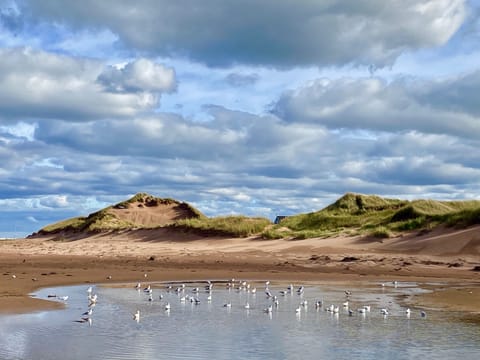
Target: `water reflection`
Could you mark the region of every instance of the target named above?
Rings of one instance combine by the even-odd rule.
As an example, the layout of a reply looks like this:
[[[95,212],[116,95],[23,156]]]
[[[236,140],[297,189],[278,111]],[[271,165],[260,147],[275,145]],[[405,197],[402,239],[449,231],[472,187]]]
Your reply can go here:
[[[297,359],[333,358],[338,359],[408,359],[421,357],[444,359],[461,356],[465,359],[474,358],[478,355],[480,339],[478,324],[460,321],[462,316],[456,313],[428,311],[428,318],[421,318],[420,309],[412,309],[408,317],[405,307],[395,299],[400,295],[408,295],[422,291],[414,283],[370,284],[350,288],[346,291],[343,286],[333,285],[307,286],[300,292],[296,288],[289,290],[281,284],[267,284],[266,290],[263,283],[252,284],[250,289],[259,288],[254,294],[246,286],[226,288],[225,284],[214,284],[212,291],[204,290],[205,283],[173,284],[168,288],[163,284],[151,283],[151,291],[137,290],[134,284],[118,288],[94,287],[91,291],[85,286],[43,289],[36,296],[45,298],[50,294],[68,295],[67,306],[64,310],[25,315],[2,316],[0,324],[0,359],[84,359],[90,357],[112,359]],[[381,315],[381,308],[388,309],[388,315]],[[94,295],[96,299],[93,305],[91,300]]]

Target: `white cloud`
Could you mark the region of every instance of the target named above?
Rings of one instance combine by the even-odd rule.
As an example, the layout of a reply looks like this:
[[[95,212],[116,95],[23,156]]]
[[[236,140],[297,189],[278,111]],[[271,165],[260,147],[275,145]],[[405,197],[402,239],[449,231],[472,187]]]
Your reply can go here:
[[[87,121],[102,118],[125,118],[156,107],[161,91],[170,91],[174,85],[174,75],[172,70],[143,59],[127,65],[126,70],[119,78],[120,84],[134,89],[124,88],[120,94],[107,91],[97,82],[97,78],[106,71],[102,62],[58,55],[28,48],[16,48],[14,49],[0,49],[0,109],[2,118],[6,120],[21,119],[58,119],[76,121]]]
[[[444,134],[476,139],[480,138],[479,105],[475,95],[480,89],[480,71],[475,73],[440,81],[423,81],[412,78],[405,78],[389,82],[376,78],[347,78],[336,80],[319,79],[295,90],[284,93],[273,109],[274,113],[287,121],[312,122],[333,129],[365,129],[373,131],[387,131],[392,132],[414,130],[425,133]]]
[[[127,64],[119,68],[112,66],[107,68],[99,75],[98,80],[111,91],[118,92],[172,92],[175,88],[175,73],[173,69],[153,62],[147,59],[141,58]]]
[[[69,205],[68,199],[66,195],[55,195],[51,196],[48,196],[41,199],[40,200],[40,205],[43,206],[51,208],[59,208],[68,207]]]

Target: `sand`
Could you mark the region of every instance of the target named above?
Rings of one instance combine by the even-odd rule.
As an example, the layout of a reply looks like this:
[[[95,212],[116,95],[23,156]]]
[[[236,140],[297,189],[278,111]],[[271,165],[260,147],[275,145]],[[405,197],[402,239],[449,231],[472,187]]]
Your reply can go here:
[[[33,290],[43,287],[76,284],[95,284],[146,281],[143,274],[147,274],[147,281],[226,279],[270,280],[319,283],[333,281],[351,282],[364,281],[418,281],[422,283],[443,282],[438,288],[431,287],[432,293],[411,299],[414,305],[432,308],[446,308],[477,313],[480,302],[480,272],[472,270],[480,264],[480,226],[459,230],[443,229],[420,235],[416,234],[383,240],[354,237],[339,237],[324,239],[290,240],[264,240],[257,238],[232,238],[210,237],[206,238],[157,230],[153,231],[143,230],[72,237],[46,237],[0,241],[0,312],[27,312],[58,308],[61,304],[28,296]]]

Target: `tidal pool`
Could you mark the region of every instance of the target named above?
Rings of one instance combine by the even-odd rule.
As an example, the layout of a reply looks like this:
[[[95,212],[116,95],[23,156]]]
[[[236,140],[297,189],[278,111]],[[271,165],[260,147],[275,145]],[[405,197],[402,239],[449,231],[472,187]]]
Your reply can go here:
[[[307,284],[302,295],[296,291],[303,284],[295,284],[293,291],[289,292],[286,284],[273,283],[268,286],[271,297],[266,296],[264,282],[251,283],[250,290],[231,288],[227,289],[224,283],[214,283],[211,293],[205,290],[206,282],[185,283],[185,288],[177,292],[181,284],[172,284],[170,291],[164,283],[152,283],[152,302],[144,290],[145,284],[137,291],[132,283],[114,287],[93,286],[92,294],[96,294],[98,299],[90,315],[81,315],[88,311],[87,285],[42,289],[34,295],[40,298],[56,295],[55,301],[65,301],[65,309],[38,313],[0,316],[0,359],[158,359],[428,359],[450,359],[461,356],[462,360],[480,358],[480,325],[464,321],[461,313],[412,308],[409,317],[399,299],[423,291],[414,283],[386,284],[385,288],[376,283],[364,283],[356,286],[341,284]],[[132,318],[137,309],[141,315],[138,322]],[[370,311],[358,312],[365,306],[370,306]],[[338,313],[329,310],[331,305],[338,308]],[[388,309],[388,315],[381,314],[381,309]],[[321,307],[314,305],[319,299],[323,303]],[[427,316],[421,317],[421,311],[425,311]],[[59,299],[64,296],[68,296],[67,301]],[[168,302],[170,310],[164,310]],[[256,294],[250,292],[255,286]],[[347,298],[345,290],[351,293]],[[348,299],[348,307],[343,305]],[[244,308],[248,302],[250,309]]]

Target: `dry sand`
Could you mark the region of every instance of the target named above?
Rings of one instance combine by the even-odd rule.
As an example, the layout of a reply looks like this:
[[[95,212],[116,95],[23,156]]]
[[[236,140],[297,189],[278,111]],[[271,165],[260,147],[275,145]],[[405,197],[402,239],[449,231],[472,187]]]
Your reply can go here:
[[[442,308],[456,308],[463,311],[477,312],[480,301],[480,271],[473,271],[474,267],[480,266],[480,226],[462,230],[440,230],[419,236],[414,234],[397,238],[383,240],[354,237],[339,237],[324,239],[290,240],[264,240],[256,238],[235,239],[214,237],[205,238],[159,230],[152,231],[142,230],[65,239],[49,237],[0,241],[0,312],[26,312],[60,307],[58,303],[32,298],[27,295],[37,288],[70,284],[144,281],[144,273],[148,274],[148,281],[223,279],[238,278],[256,280],[312,281],[317,282],[370,280],[374,281],[409,280],[424,282],[440,281],[446,284],[431,294],[423,295],[414,299],[418,305]]]

